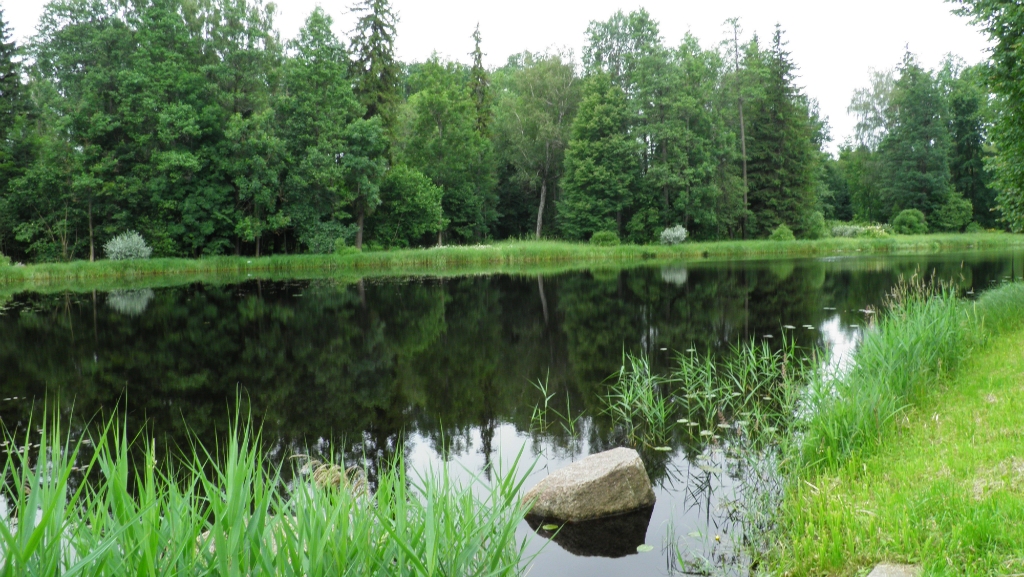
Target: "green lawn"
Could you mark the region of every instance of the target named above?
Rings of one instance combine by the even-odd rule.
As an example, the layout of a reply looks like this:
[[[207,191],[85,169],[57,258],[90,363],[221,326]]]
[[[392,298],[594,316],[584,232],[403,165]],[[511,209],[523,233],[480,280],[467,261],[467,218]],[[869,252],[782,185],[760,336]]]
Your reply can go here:
[[[934,391],[897,424],[897,434],[866,458],[850,460],[838,473],[825,473],[803,478],[785,499],[776,550],[768,564],[772,575],[864,575],[877,561],[923,563],[926,575],[1024,575],[1024,329],[1018,329],[995,337],[977,350],[945,384]]]

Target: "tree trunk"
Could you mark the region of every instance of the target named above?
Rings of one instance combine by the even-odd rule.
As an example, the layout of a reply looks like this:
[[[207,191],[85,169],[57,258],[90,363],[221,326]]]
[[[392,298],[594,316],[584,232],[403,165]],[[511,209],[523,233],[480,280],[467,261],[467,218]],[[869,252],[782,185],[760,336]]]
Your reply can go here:
[[[739,102],[739,114],[741,138],[741,144],[742,166],[744,189],[743,195],[744,211],[742,222],[742,237],[746,239],[747,212],[749,207],[748,200],[748,186],[747,163],[747,157],[745,141],[745,126],[743,114],[743,100],[741,96]]]
[[[357,224],[357,228],[355,246],[357,250],[361,250],[362,248],[365,213],[365,208],[361,203],[358,211]]]
[[[257,235],[255,239],[256,242],[255,255],[257,258],[260,257],[261,247],[261,235]]]
[[[88,218],[89,236],[90,262],[95,262],[95,253],[94,232],[92,210],[92,200],[90,199],[88,206]]]
[[[542,275],[538,274],[537,278],[539,293],[542,306],[542,310],[545,326],[549,325],[549,317],[547,301],[544,287]]]
[[[546,201],[547,187],[546,179],[543,179],[541,185],[540,198],[537,217],[536,230],[536,238],[537,240],[541,239],[543,220],[543,214]]]

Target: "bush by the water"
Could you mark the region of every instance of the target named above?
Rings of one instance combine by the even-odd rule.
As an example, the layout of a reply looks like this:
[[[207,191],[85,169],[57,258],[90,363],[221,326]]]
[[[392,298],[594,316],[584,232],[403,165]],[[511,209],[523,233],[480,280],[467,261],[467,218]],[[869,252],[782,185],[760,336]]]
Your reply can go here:
[[[920,210],[914,209],[906,209],[899,213],[892,221],[892,227],[896,233],[905,235],[924,234],[928,232],[928,224],[925,216]]]
[[[10,256],[9,258],[1,253],[0,254],[0,266],[7,266],[11,264]]]
[[[152,255],[152,248],[148,246],[142,236],[138,232],[129,230],[116,236],[107,242],[104,246],[104,252],[107,258],[111,260],[124,260],[147,259]]]
[[[683,243],[688,238],[688,232],[686,228],[680,225],[676,225],[676,226],[664,229],[660,236],[660,243],[663,245],[675,245]]]
[[[620,242],[619,236],[613,231],[598,231],[593,234],[590,240],[590,244],[598,246],[618,246]]]
[[[785,224],[781,224],[769,235],[769,240],[776,241],[790,241],[795,240],[795,236],[792,230]]]
[[[939,231],[952,232],[961,232],[971,221],[973,214],[973,206],[971,202],[958,193],[951,193],[946,203],[933,213],[933,227]]]
[[[819,211],[813,211],[807,218],[804,227],[802,238],[814,240],[830,237],[830,231],[827,225],[823,214]]]
[[[983,226],[976,222],[971,222],[966,226],[965,233],[980,233],[985,231]]]

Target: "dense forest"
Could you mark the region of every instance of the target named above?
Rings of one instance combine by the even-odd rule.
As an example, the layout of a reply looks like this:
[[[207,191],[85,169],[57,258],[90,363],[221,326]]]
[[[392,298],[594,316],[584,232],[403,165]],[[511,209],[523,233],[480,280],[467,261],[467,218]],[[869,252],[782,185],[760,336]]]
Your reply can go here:
[[[127,229],[141,232],[156,256],[253,255],[334,252],[339,245],[380,248],[476,243],[508,238],[588,239],[597,231],[615,231],[625,242],[654,243],[665,228],[683,225],[694,239],[764,238],[783,223],[804,239],[830,235],[828,220],[886,224],[904,209],[920,209],[932,231],[1017,227],[1012,210],[1013,180],[999,175],[998,139],[1003,98],[993,96],[991,64],[968,66],[951,55],[938,70],[926,70],[910,52],[893,70],[877,72],[851,102],[859,121],[856,138],[827,154],[828,125],[802,87],[781,26],[768,38],[745,34],[734,19],[727,40],[708,45],[689,35],[677,46],[666,45],[656,21],[643,9],[590,23],[579,62],[571,52],[515,53],[497,70],[485,67],[481,30],[467,31],[467,63],[432,57],[423,62],[400,63],[394,52],[397,16],[387,0],[360,0],[352,9],[359,19],[347,38],[336,36],[331,14],[317,7],[296,37],[283,43],[274,27],[274,6],[257,0],[54,0],[48,3],[30,42],[16,46],[0,11],[0,252],[22,263],[102,258],[102,244]]]

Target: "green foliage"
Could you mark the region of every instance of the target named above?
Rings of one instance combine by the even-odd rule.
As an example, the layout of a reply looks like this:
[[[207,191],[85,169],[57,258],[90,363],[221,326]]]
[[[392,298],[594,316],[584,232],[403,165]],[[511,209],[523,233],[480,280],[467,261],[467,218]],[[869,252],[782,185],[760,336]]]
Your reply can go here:
[[[354,91],[365,110],[365,119],[380,117],[384,127],[390,130],[395,126],[401,96],[399,87],[401,67],[395,56],[396,27],[398,20],[389,0],[359,0],[351,10],[359,15],[351,42],[350,52],[353,56],[351,67],[351,77],[354,81]]]
[[[614,231],[598,231],[593,234],[590,239],[590,244],[597,246],[618,246],[620,242],[619,236]]]
[[[962,232],[970,221],[974,212],[971,202],[963,197],[959,192],[952,192],[946,202],[937,210],[932,214],[932,224],[935,229],[947,232]]]
[[[819,152],[822,126],[813,113],[807,98],[796,85],[796,67],[785,48],[781,28],[777,27],[770,48],[761,49],[755,38],[747,48],[744,65],[759,79],[759,88],[762,95],[749,106],[748,133],[749,209],[755,214],[747,228],[747,236],[764,237],[783,224],[791,223],[802,236],[807,214],[816,204]]]
[[[779,226],[769,235],[768,240],[775,241],[792,241],[796,239],[793,231],[785,223],[777,225]]]
[[[892,221],[892,227],[897,234],[924,234],[928,232],[928,224],[924,214],[920,210],[914,209],[907,209],[900,212]]]
[[[827,225],[823,214],[819,211],[814,211],[809,213],[806,221],[803,227],[803,231],[802,238],[815,240],[829,237],[831,234],[830,229]]]
[[[452,240],[460,242],[478,241],[487,237],[497,217],[495,192],[496,178],[492,143],[476,130],[476,109],[463,67],[454,62],[443,62],[435,55],[418,68],[409,82],[420,88],[409,99],[402,112],[401,125],[402,147],[396,155],[400,161],[430,178],[435,185],[443,189],[442,205],[444,218],[449,222],[443,233]]]
[[[141,234],[135,231],[126,231],[110,239],[104,246],[104,252],[106,257],[111,260],[129,260],[148,259],[154,250],[146,244]]]
[[[369,222],[369,228],[374,239],[385,247],[407,247],[427,243],[433,240],[430,236],[444,229],[447,224],[443,216],[442,207],[443,189],[435,185],[431,180],[415,169],[401,164],[389,169],[381,188],[382,204]]]
[[[938,73],[939,83],[948,101],[949,115],[949,130],[952,143],[949,162],[952,188],[973,206],[973,219],[986,226],[995,228],[997,222],[996,203],[996,191],[992,186],[992,174],[984,165],[993,155],[988,138],[988,133],[994,112],[986,79],[987,65],[966,66],[961,60],[949,56]]]
[[[584,96],[572,126],[572,138],[569,143],[565,160],[565,174],[562,180],[563,196],[558,205],[560,226],[563,236],[569,239],[581,240],[598,231],[622,231],[624,213],[634,196],[639,174],[639,148],[635,138],[628,133],[631,117],[626,97],[621,88],[612,84],[609,75],[600,74],[587,79]]]
[[[572,123],[581,97],[579,80],[572,65],[559,54],[535,55],[527,52],[510,58],[510,64],[494,76],[498,89],[494,130],[497,155],[512,171],[508,178],[510,186],[501,202],[508,205],[513,194],[536,199],[536,218],[535,237],[541,238],[544,227],[544,213],[555,195],[548,193],[556,191],[563,174],[565,150],[569,142]]]
[[[1024,85],[1019,81],[1024,75],[1024,63],[1020,56],[1020,38],[1024,31],[1024,18],[1018,6],[999,0],[954,0],[960,14],[971,17],[973,21],[987,32],[992,43],[991,62],[985,69],[987,83],[999,98],[995,100],[996,120],[992,128],[992,141],[997,152],[987,165],[995,172],[995,186],[1000,192],[997,198],[998,206],[1007,224],[1015,233],[1024,230],[1024,111]]]
[[[880,168],[885,181],[881,189],[881,209],[889,214],[895,214],[905,209],[917,209],[929,215],[943,204],[951,191],[949,163],[950,138],[945,119],[947,115],[947,104],[934,77],[922,68],[912,54],[907,53],[898,69],[899,77],[895,82],[888,108],[888,131],[878,148]]]
[[[973,221],[966,226],[965,233],[972,234],[980,233],[985,231],[984,227],[977,222]]]

